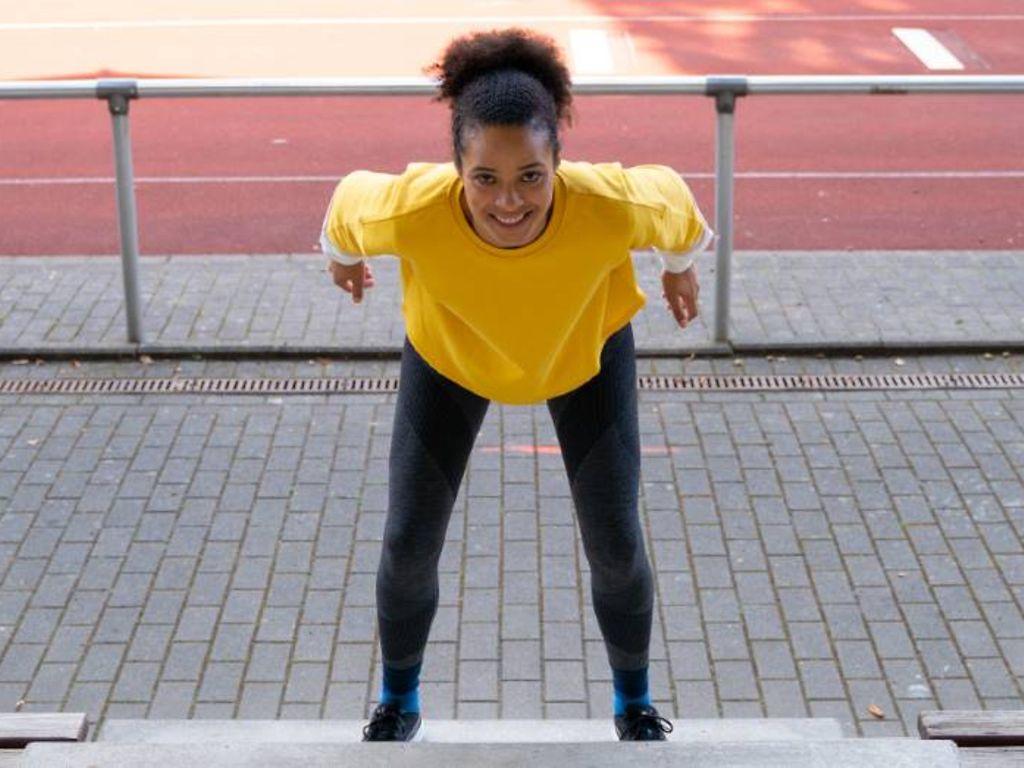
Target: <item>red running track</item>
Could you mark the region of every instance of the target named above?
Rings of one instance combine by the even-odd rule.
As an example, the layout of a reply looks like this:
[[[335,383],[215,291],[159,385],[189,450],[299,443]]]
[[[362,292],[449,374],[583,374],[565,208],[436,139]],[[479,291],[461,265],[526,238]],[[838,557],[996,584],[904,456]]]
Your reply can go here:
[[[741,101],[737,113],[736,247],[746,249],[1020,249],[1024,237],[1024,96],[831,97],[752,97]],[[448,156],[446,113],[424,99],[246,99],[137,102],[131,112],[143,253],[255,253],[312,251],[326,202],[337,177],[359,166],[399,171],[410,160],[445,160]],[[544,14],[600,13],[615,20],[607,26],[619,73],[923,73],[927,71],[890,33],[893,26],[926,26],[964,62],[966,73],[1007,73],[1024,70],[1024,17],[1018,2],[985,2],[984,14],[1020,14],[1020,21],[983,19],[977,4],[947,0],[916,11],[920,3],[886,2],[885,19],[839,18],[835,14],[868,13],[879,3],[742,3],[721,11],[759,14],[769,7],[801,6],[788,20],[729,22],[653,20],[651,14],[702,14],[700,4],[588,3],[564,0],[557,6],[544,6]],[[108,115],[97,102],[0,102],[0,254],[102,254],[118,252]],[[576,127],[566,134],[567,158],[670,163],[689,179],[707,216],[713,216],[713,107],[702,97],[591,97],[578,99]],[[412,74],[453,30],[425,23],[413,36],[383,44],[380,35],[410,29],[394,25],[367,39],[360,28],[334,30],[350,41],[339,74]],[[167,74],[143,65],[149,55],[128,50],[109,62],[142,74]],[[321,74],[323,56],[309,55],[284,74]],[[544,26],[564,43],[573,21]],[[206,61],[194,75],[245,74],[214,71]],[[96,62],[84,55],[81,72],[94,71]],[[328,14],[309,0],[306,15]],[[26,47],[36,33],[16,33]],[[230,16],[224,8],[211,8],[207,15]],[[945,19],[910,18],[924,13]]]

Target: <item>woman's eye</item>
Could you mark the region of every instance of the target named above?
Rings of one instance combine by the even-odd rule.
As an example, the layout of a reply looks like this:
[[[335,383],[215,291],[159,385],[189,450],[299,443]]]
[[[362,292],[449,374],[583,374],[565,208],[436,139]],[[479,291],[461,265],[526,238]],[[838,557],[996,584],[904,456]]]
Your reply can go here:
[[[476,182],[481,185],[488,185],[494,182],[494,177],[489,175],[484,175],[482,174],[475,177]]]
[[[534,183],[538,181],[542,178],[542,173],[535,171],[525,173],[523,176],[523,181],[529,183]]]

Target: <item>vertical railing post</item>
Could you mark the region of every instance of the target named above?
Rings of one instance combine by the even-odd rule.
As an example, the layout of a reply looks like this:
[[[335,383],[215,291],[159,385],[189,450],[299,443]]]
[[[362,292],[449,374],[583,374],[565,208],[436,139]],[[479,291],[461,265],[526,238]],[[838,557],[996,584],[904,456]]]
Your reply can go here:
[[[138,230],[129,121],[129,102],[138,96],[137,82],[130,80],[102,80],[97,83],[97,98],[106,100],[112,120],[113,141],[116,177],[116,190],[128,337],[130,342],[138,344],[144,343],[144,333],[140,298]]]
[[[742,77],[708,77],[706,93],[715,97],[717,119],[716,126],[716,207],[715,214],[717,239],[716,250],[716,301],[713,327],[714,341],[718,343],[729,343],[729,329],[733,227],[734,161],[734,117],[736,98],[747,93],[747,80]]]

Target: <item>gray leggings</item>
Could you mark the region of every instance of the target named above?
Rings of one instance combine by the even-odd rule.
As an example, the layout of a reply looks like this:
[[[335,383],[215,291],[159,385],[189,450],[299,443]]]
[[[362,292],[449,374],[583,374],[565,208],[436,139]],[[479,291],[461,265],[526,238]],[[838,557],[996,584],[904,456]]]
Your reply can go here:
[[[547,401],[560,444],[591,575],[593,603],[612,669],[635,670],[647,666],[653,607],[653,582],[637,514],[640,461],[634,342],[629,323],[610,337],[601,353],[601,372],[577,389]],[[389,505],[376,584],[377,614],[384,662],[403,670],[420,663],[439,600],[437,568],[449,520],[470,453],[490,402],[432,370],[406,339],[401,362],[400,383],[389,460]]]

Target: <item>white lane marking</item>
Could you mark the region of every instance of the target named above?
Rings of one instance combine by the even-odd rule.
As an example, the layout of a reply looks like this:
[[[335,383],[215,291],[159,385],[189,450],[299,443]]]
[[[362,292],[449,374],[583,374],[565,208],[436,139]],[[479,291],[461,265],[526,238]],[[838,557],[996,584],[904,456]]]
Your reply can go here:
[[[573,65],[573,72],[577,74],[612,74],[614,70],[614,64],[608,35],[605,30],[582,29],[571,29],[569,33],[570,47]]]
[[[568,23],[587,24],[656,23],[700,23],[825,22],[906,21],[929,22],[972,21],[1024,21],[1024,14],[807,14],[711,14],[693,15],[657,15],[635,16],[587,15],[449,16],[363,17],[310,17],[288,18],[261,17],[245,18],[190,18],[135,20],[109,20],[46,22],[16,22],[0,23],[0,31],[36,31],[214,27],[271,26],[455,25]]]
[[[963,70],[964,66],[954,54],[929,32],[922,28],[902,28],[898,27],[892,29],[893,34],[930,70]]]
[[[849,172],[803,172],[787,171],[739,172],[735,174],[736,179],[766,180],[820,180],[903,179],[1024,179],[1024,170],[935,171]],[[331,175],[250,176],[136,177],[135,184],[271,184],[294,183],[337,183],[343,174]],[[0,178],[0,186],[61,186],[114,184],[115,177],[88,176],[84,177],[36,177]],[[684,172],[680,173],[686,179],[714,179],[716,174],[708,172]]]

